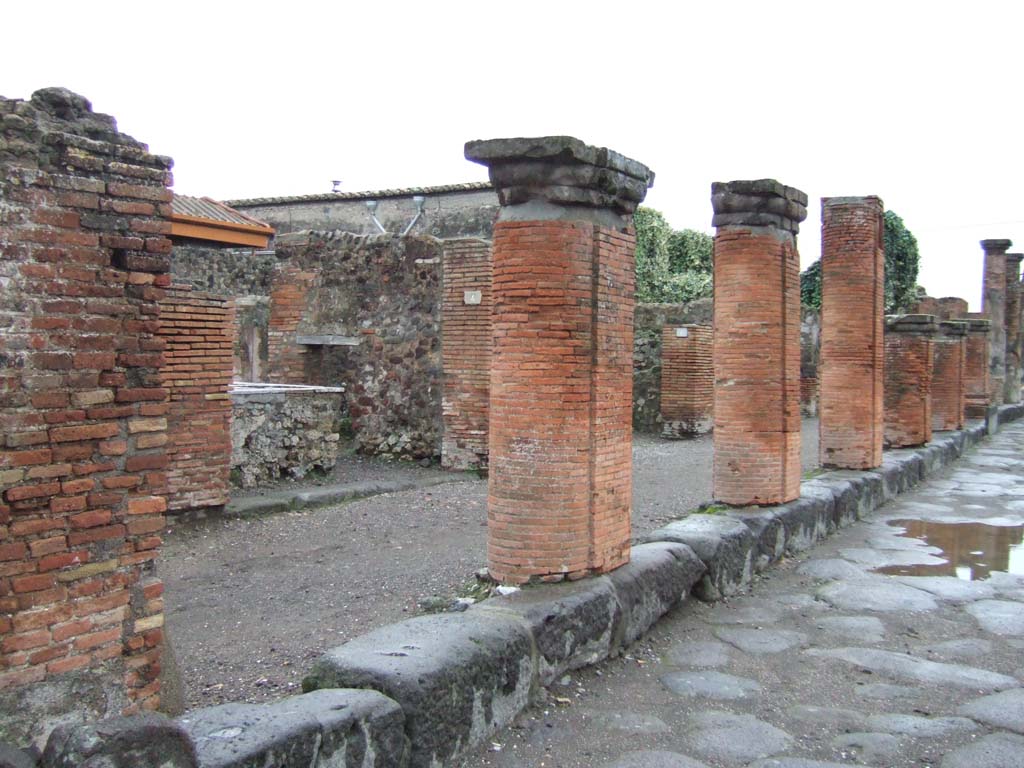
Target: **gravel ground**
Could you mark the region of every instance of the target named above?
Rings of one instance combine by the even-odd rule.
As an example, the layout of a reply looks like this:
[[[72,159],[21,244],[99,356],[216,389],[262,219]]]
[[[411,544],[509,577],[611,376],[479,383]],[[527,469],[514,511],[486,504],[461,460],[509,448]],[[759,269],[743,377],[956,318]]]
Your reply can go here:
[[[170,521],[159,569],[166,586],[166,626],[183,680],[185,705],[188,709],[233,701],[260,702],[296,692],[308,665],[325,650],[372,629],[416,614],[421,599],[458,594],[474,582],[474,573],[486,565],[486,482],[455,473],[451,479],[464,480],[417,490],[385,494],[342,504],[251,519],[210,519],[178,524]],[[711,437],[674,442],[639,435],[634,438],[634,535],[649,531],[711,499]],[[346,456],[332,475],[308,485],[382,479],[404,479],[404,474],[433,479],[441,470]],[[816,466],[817,422],[804,422],[804,470]]]

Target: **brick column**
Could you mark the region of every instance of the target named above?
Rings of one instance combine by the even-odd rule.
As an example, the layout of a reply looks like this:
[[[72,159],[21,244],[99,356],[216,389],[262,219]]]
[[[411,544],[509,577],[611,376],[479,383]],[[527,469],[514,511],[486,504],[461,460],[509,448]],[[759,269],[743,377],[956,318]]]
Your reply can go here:
[[[819,452],[822,466],[858,469],[869,469],[881,465],[884,426],[883,391],[884,344],[883,332],[884,296],[883,205],[880,198],[872,197],[822,198],[822,334],[819,406]]]
[[[799,224],[806,216],[806,194],[772,180],[720,182],[712,185],[713,224],[717,229],[714,247],[714,364],[715,384],[713,485],[715,499],[734,505],[779,503],[798,498],[800,491],[800,318],[799,261],[796,240]]]
[[[713,342],[713,332],[711,327],[698,325],[664,326],[662,334],[661,396],[660,403],[664,437],[679,438],[707,433],[712,427],[714,395],[714,378],[712,354]]]
[[[1021,263],[1024,254],[1016,253],[1006,253],[1006,266],[1007,289],[1006,298],[1006,376],[1004,388],[1004,398],[1006,403],[1017,403],[1021,401],[1021,358],[1020,335],[1021,307],[1021,288],[1020,279]]]
[[[989,356],[990,322],[986,317],[967,317],[968,331],[965,343],[965,419],[985,419],[990,400],[989,369]]]
[[[990,320],[989,371],[990,405],[1000,405],[1004,403],[1006,367],[1006,294],[1007,288],[1006,265],[1006,251],[1012,244],[1010,240],[1002,239],[981,240],[984,256],[982,311]]]
[[[633,325],[635,275],[632,213],[654,178],[647,167],[608,150],[592,147],[568,136],[533,139],[500,139],[467,143],[466,158],[487,165],[501,205],[493,241],[493,339],[490,396],[488,555],[491,576],[500,581],[556,580],[611,570],[628,561],[632,486],[631,445]]]
[[[885,327],[885,371],[884,384],[885,406],[885,446],[892,448],[916,446],[927,443],[932,437],[931,388],[934,359],[934,337],[938,330],[938,323],[932,315],[887,316]]]
[[[932,431],[961,429],[964,424],[966,397],[966,346],[969,324],[965,321],[944,320],[939,323],[939,335],[934,339],[933,362],[933,374],[931,390],[932,406]]]

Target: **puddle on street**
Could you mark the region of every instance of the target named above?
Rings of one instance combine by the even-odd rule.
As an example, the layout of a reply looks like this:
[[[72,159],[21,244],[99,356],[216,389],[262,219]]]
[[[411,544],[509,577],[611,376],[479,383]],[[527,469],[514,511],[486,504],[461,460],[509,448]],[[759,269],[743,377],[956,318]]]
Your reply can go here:
[[[901,536],[919,539],[932,546],[943,550],[940,556],[948,562],[938,565],[896,565],[877,568],[875,572],[893,575],[926,576],[953,576],[968,581],[985,580],[994,571],[1024,574],[1024,526],[996,526],[976,522],[964,523],[943,523],[921,520],[893,520],[888,524],[906,529]]]

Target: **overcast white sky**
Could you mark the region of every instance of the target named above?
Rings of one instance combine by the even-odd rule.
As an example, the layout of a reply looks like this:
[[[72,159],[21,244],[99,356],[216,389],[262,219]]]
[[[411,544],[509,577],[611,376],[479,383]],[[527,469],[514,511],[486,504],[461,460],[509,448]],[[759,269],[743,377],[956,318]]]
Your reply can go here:
[[[334,178],[348,191],[486,180],[486,170],[462,159],[465,140],[501,136],[567,134],[619,151],[650,166],[658,174],[646,204],[662,211],[674,226],[710,231],[710,182],[771,177],[809,193],[811,210],[799,240],[804,266],[819,256],[819,197],[876,194],[917,234],[923,255],[920,281],[933,296],[961,295],[979,309],[982,238],[1009,237],[1024,252],[1024,123],[1022,112],[1024,6],[1014,2],[727,2],[676,3],[620,2],[334,2],[37,2],[3,5],[4,44],[0,49],[0,95],[26,98],[38,87],[63,85],[91,99],[96,110],[115,115],[121,129],[175,159],[175,191],[223,199],[327,192]]]

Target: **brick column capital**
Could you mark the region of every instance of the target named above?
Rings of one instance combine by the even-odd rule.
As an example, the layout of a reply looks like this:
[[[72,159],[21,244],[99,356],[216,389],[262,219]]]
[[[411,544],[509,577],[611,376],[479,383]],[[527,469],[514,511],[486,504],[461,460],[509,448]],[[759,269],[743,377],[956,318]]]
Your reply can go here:
[[[536,220],[572,218],[572,212],[582,218],[591,218],[586,212],[594,209],[622,216],[631,214],[644,199],[648,188],[653,185],[654,173],[646,166],[609,149],[588,145],[576,138],[565,136],[506,138],[470,141],[465,144],[465,158],[488,167],[491,182],[496,189],[502,209],[499,220]],[[519,206],[529,206],[526,210],[508,211]]]
[[[875,207],[884,213],[884,205],[881,199],[877,196],[872,195],[870,196],[857,196],[825,197],[821,198],[822,210],[833,207],[854,206],[859,207],[870,206]]]
[[[1012,245],[1012,241],[1007,239],[987,239],[979,241],[985,255],[1003,255]]]
[[[986,335],[990,332],[991,323],[989,319],[982,317],[968,317],[966,321],[968,328],[968,333],[973,334],[982,334]]]
[[[799,224],[806,218],[808,198],[805,193],[795,188],[786,186],[773,179],[739,180],[727,182],[713,182],[712,187],[713,226],[766,227],[775,228],[796,234],[799,230]]]

